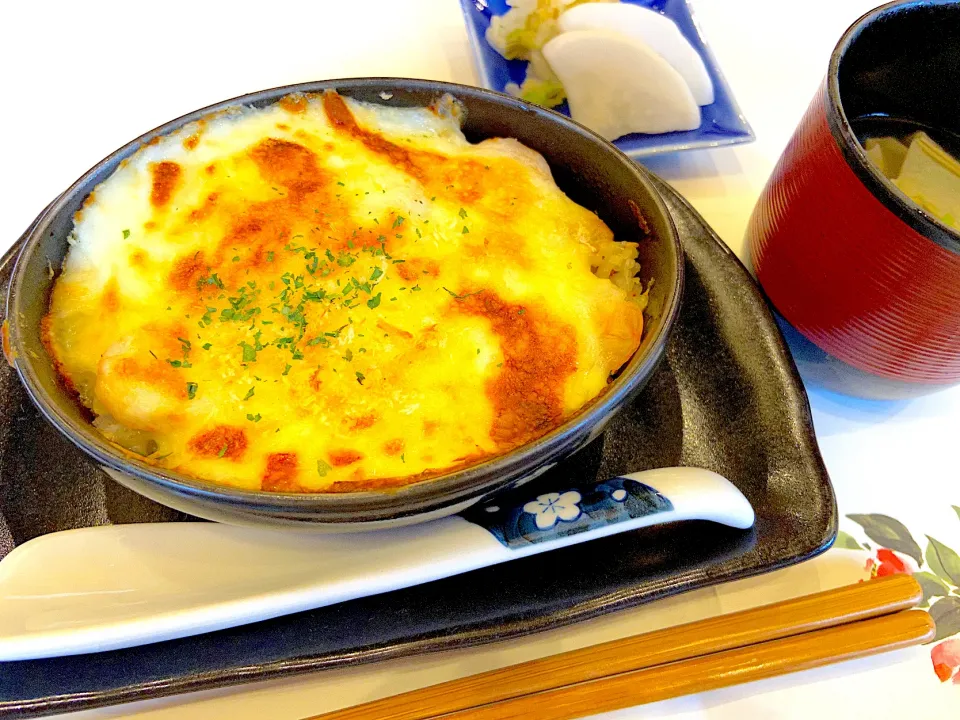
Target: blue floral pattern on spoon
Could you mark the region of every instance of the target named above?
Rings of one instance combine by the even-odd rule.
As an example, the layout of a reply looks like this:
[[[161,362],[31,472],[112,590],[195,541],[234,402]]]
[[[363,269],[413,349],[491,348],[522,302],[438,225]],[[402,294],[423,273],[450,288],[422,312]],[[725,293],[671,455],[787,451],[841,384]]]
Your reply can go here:
[[[541,494],[522,503],[514,502],[513,498],[523,499],[522,491],[510,494],[511,502],[503,502],[506,498],[498,498],[499,503],[485,505],[462,514],[469,520],[485,528],[508,548],[519,548],[654,514],[674,510],[672,502],[650,486],[625,477],[616,477],[590,487]]]

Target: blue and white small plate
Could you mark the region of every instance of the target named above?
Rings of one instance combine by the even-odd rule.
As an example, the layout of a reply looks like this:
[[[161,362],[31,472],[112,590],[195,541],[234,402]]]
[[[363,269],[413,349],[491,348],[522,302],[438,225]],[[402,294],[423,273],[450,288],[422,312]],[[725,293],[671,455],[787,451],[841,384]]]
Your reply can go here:
[[[633,159],[682,150],[701,149],[746,143],[754,140],[755,136],[734,98],[731,90],[722,74],[712,53],[703,37],[686,0],[622,0],[654,10],[673,20],[703,59],[714,86],[716,100],[710,105],[701,107],[702,125],[695,130],[657,134],[631,134],[618,139],[613,143],[627,155]],[[508,82],[522,83],[525,76],[527,63],[523,61],[503,59],[486,41],[485,34],[493,16],[503,14],[509,9],[505,0],[460,0],[468,31],[481,84],[487,88],[503,93]],[[554,109],[569,116],[566,103]]]

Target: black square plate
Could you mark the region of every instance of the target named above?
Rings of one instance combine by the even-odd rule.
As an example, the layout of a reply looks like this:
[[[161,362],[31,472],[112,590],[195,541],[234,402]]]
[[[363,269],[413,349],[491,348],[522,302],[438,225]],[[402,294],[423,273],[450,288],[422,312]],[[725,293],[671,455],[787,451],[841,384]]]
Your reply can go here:
[[[686,286],[683,309],[664,362],[641,396],[619,415],[599,441],[536,481],[546,488],[561,475],[594,478],[671,465],[698,465],[724,474],[742,490],[756,508],[756,526],[748,533],[705,523],[688,523],[627,533],[396,592],[215,633],[124,650],[48,660],[0,663],[0,717],[31,717],[500,640],[563,625],[695,588],[766,572],[810,558],[828,548],[836,534],[837,518],[834,494],[815,441],[808,402],[793,363],[761,293],[742,265],[684,200],[659,182],[680,232],[686,256]],[[111,523],[183,520],[187,517],[131,493],[108,479],[36,412],[10,367],[0,366],[0,510],[16,543],[56,530]],[[0,262],[0,291],[5,293],[16,246]]]

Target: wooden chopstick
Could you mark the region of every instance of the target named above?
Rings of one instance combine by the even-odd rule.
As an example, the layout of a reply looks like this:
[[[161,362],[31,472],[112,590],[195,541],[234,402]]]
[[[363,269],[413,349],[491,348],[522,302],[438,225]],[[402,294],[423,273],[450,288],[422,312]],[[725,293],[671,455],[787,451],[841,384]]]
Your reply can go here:
[[[456,680],[315,717],[310,720],[427,720],[443,715],[451,720],[512,717],[514,711],[538,718],[575,718],[616,708],[600,704],[613,702],[619,708],[798,670],[914,644],[932,638],[932,623],[925,612],[900,613],[918,603],[923,593],[915,580],[906,574],[873,580],[761,607],[618,640]]]
[[[914,645],[933,638],[935,632],[932,620],[926,612],[913,610],[722,652],[554,689],[442,715],[443,720],[569,720],[680,696],[753,681]]]

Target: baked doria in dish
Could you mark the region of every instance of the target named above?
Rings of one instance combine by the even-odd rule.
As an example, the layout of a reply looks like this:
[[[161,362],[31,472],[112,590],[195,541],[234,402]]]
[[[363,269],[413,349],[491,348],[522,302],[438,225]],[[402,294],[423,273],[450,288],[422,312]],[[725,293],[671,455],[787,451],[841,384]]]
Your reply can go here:
[[[160,466],[235,488],[281,492],[344,492],[401,486],[483,461],[547,434],[599,395],[641,342],[644,296],[636,276],[636,244],[617,241],[598,216],[571,201],[558,189],[542,156],[514,140],[499,138],[471,144],[460,131],[459,106],[447,96],[428,108],[402,108],[354,101],[330,91],[315,95],[291,95],[266,108],[240,108],[219,112],[141,148],[93,191],[77,214],[62,272],[55,282],[42,334],[61,376],[96,417],[95,424],[111,442]]]

